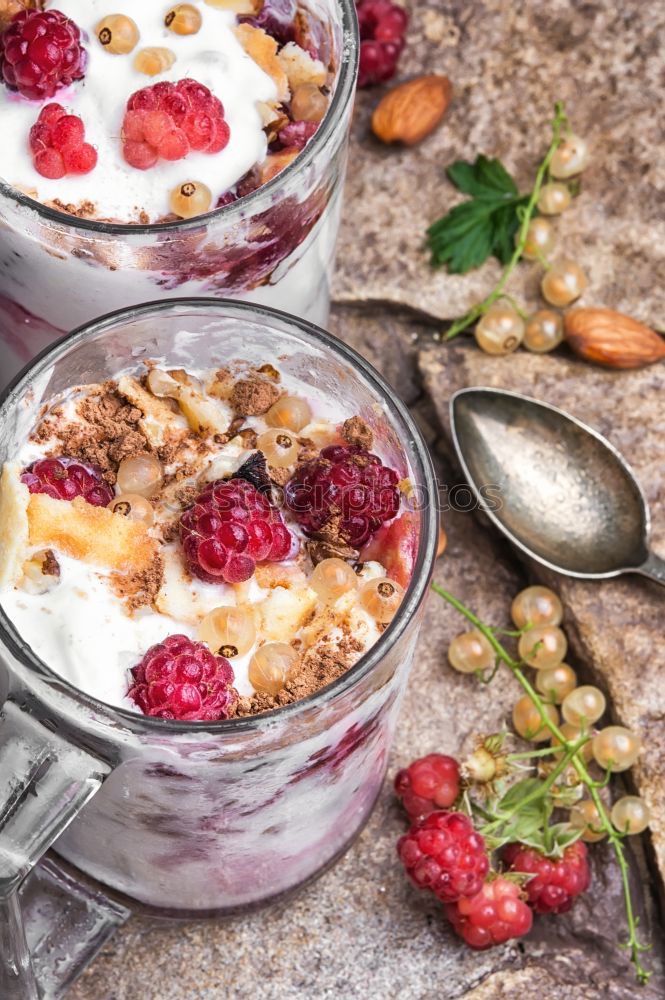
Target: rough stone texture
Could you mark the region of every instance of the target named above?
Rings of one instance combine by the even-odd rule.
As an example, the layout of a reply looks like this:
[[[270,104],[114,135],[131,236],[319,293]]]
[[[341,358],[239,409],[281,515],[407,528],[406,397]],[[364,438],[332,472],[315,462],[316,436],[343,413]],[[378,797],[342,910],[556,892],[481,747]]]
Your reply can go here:
[[[513,389],[561,407],[603,433],[631,463],[646,494],[653,514],[652,545],[657,554],[665,557],[665,471],[662,460],[664,416],[665,367],[660,365],[634,372],[608,372],[562,355],[538,356],[524,352],[505,358],[491,358],[464,342],[423,350],[419,361],[426,385],[444,427],[448,428],[448,399],[459,388],[476,385]],[[532,562],[531,575],[554,587],[561,594],[567,609],[568,632],[575,651],[609,695],[616,720],[642,733],[644,748],[638,764],[631,772],[652,813],[651,835],[661,875],[665,875],[665,732],[662,725],[665,718],[665,647],[662,640],[664,591],[661,586],[634,575],[606,581],[577,581],[558,576]]]
[[[413,3],[412,28],[400,68],[402,76],[441,71],[452,80],[456,95],[441,128],[414,150],[383,146],[369,134],[370,113],[378,99],[376,90],[359,94],[354,126],[356,142],[350,168],[336,287],[337,301],[398,303],[443,319],[461,315],[493,285],[500,270],[495,261],[462,278],[431,269],[423,245],[425,229],[460,198],[443,171],[455,159],[474,159],[479,152],[499,157],[513,173],[521,189],[528,190],[549,141],[553,103],[564,100],[574,129],[592,142],[594,161],[584,175],[582,194],[557,224],[561,249],[577,257],[589,274],[590,286],[580,303],[617,308],[645,321],[662,325],[665,300],[665,166],[657,151],[662,140],[661,125],[655,110],[661,102],[664,6],[633,1],[628,3],[509,0],[453,0],[444,4]],[[511,280],[510,291],[531,306],[537,299],[539,267],[523,265]]]

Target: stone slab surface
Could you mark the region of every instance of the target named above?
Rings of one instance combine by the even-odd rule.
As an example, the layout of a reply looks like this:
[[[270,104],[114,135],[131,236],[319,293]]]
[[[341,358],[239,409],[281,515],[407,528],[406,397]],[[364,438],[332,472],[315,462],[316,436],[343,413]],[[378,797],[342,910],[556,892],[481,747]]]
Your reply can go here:
[[[443,169],[457,159],[474,159],[478,153],[501,158],[523,191],[529,190],[538,164],[548,144],[554,101],[564,101],[575,131],[591,140],[594,160],[584,175],[582,194],[557,224],[560,253],[577,257],[589,274],[589,287],[580,304],[609,306],[662,327],[665,302],[665,163],[658,153],[663,127],[657,111],[661,103],[665,6],[632,0],[624,3],[514,0],[434,0],[413,4],[409,43],[400,63],[401,77],[439,71],[450,77],[457,93],[440,130],[413,150],[384,146],[371,136],[369,122],[381,91],[360,92],[357,102],[354,135],[335,291],[337,301],[360,303],[397,303],[440,319],[460,316],[492,287],[500,270],[495,261],[463,278],[430,268],[423,244],[426,228],[460,198]],[[509,290],[531,308],[537,301],[540,266],[522,265],[511,280]]]
[[[524,352],[505,358],[491,358],[461,340],[455,344],[426,348],[419,358],[425,386],[436,407],[442,425],[448,429],[448,400],[458,388],[477,385],[516,390],[563,408],[605,435],[631,463],[645,492],[652,511],[652,544],[655,552],[665,558],[665,464],[662,457],[665,438],[665,367],[659,365],[636,372],[608,372],[562,355],[540,356]],[[651,835],[661,875],[665,877],[665,644],[663,640],[665,592],[661,586],[634,575],[603,581],[582,581],[563,578],[534,563],[530,567],[533,577],[553,586],[565,601],[569,639],[580,660],[587,665],[595,681],[609,694],[615,720],[633,728],[643,736],[644,748],[637,765],[631,772],[652,813]]]

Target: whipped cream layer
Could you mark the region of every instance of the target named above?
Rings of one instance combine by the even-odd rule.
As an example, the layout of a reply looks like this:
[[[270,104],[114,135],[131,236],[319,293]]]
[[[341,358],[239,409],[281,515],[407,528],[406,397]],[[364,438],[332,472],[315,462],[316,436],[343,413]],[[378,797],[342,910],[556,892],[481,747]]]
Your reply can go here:
[[[235,676],[234,685],[241,697],[255,694],[248,675],[251,657],[262,642],[302,640],[304,649],[316,647],[345,659],[350,667],[380,639],[382,629],[357,601],[355,592],[344,594],[334,605],[324,606],[306,582],[313,569],[303,548],[307,538],[287,510],[280,511],[300,550],[294,558],[270,564],[244,584],[208,583],[192,577],[186,570],[182,547],[177,539],[159,545],[164,571],[157,604],[130,611],[115,590],[109,569],[82,562],[52,547],[61,572],[56,586],[39,595],[20,585],[0,590],[0,604],[23,638],[51,669],[79,689],[101,701],[136,712],[138,707],[127,697],[131,668],[139,663],[149,648],[170,635],[181,634],[197,640],[199,623],[207,613],[221,606],[254,604],[257,617],[257,642],[251,650],[230,660]],[[174,463],[163,467],[167,475],[185,462],[191,473],[176,485],[196,484],[199,490],[205,482],[231,476],[253,453],[238,436],[222,446],[210,440],[193,450],[182,450]],[[298,380],[282,377],[281,388],[292,395],[306,396],[312,411],[312,421],[297,436],[331,432],[351,414],[339,410],[339,402],[308,388],[306,395]],[[27,439],[14,461],[20,470],[63,448],[57,435],[45,440]],[[64,399],[58,400],[56,426],[82,422],[78,406],[95,387],[73,388]],[[161,539],[161,527],[174,515],[167,486],[155,507],[156,523],[150,534]],[[387,575],[381,563],[367,561],[359,572],[360,582]],[[263,416],[246,416],[243,425],[259,434],[269,428]],[[192,372],[203,386],[209,385],[214,372]],[[269,580],[270,566],[285,577],[284,586]],[[228,403],[216,401],[230,421],[234,415]],[[174,423],[185,429],[188,422],[179,414],[174,414]],[[352,656],[348,652],[349,637],[355,642]],[[32,547],[25,552],[27,560],[38,550]],[[301,617],[302,627],[288,625]]]
[[[235,13],[207,6],[202,0],[191,0],[202,15],[202,27],[196,34],[185,36],[168,31],[163,22],[169,5],[162,0],[116,0],[111,4],[106,0],[47,0],[45,7],[59,10],[78,24],[88,56],[85,77],[51,98],[84,121],[87,141],[97,148],[98,163],[90,173],[53,180],[42,177],[34,168],[28,142],[29,132],[45,102],[31,101],[3,87],[0,96],[4,142],[0,154],[0,177],[43,203],[57,201],[75,206],[91,203],[95,210],[87,213],[97,218],[123,222],[156,221],[170,213],[169,192],[186,181],[204,182],[213,193],[213,203],[257,163],[265,158],[267,146],[257,102],[275,102],[278,93],[273,79],[246,53],[233,31],[237,21]],[[230,132],[229,144],[219,153],[190,152],[185,159],[173,162],[161,160],[149,171],[136,170],[124,160],[120,135],[128,98],[137,90],[162,81],[173,82],[190,77],[209,88],[223,103]],[[141,33],[137,47],[127,55],[114,55],[103,48],[94,31],[100,20],[111,13],[132,17]],[[177,56],[171,70],[152,78],[134,69],[134,59],[141,47],[166,47]]]

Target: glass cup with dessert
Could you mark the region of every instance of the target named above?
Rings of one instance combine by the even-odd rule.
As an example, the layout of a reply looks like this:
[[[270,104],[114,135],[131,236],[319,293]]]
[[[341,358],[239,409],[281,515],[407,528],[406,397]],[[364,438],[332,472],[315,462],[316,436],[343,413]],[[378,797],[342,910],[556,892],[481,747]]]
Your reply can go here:
[[[325,870],[351,843],[367,819],[384,779],[388,752],[412,659],[439,535],[435,480],[425,445],[408,412],[380,376],[357,353],[305,321],[245,303],[194,299],[159,303],[113,313],[57,343],[5,392],[0,411],[0,695],[7,692],[0,729],[0,751],[14,770],[13,795],[41,781],[39,805],[16,811],[11,829],[13,862],[4,884],[15,886],[49,845],[78,874],[137,907],[163,915],[192,917],[234,913],[280,898]],[[33,768],[46,755],[53,765],[44,779]]]
[[[0,384],[64,332],[108,311],[160,297],[209,294],[237,297],[289,311],[323,325],[328,317],[330,279],[338,226],[357,63],[357,25],[354,0],[199,0],[181,5],[163,0],[7,0],[0,8],[0,111],[6,140],[0,160]]]

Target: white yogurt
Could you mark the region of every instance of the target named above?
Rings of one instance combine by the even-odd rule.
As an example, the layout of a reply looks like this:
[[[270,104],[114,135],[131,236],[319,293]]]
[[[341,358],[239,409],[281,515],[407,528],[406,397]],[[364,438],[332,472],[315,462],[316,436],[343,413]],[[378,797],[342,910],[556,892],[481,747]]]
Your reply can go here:
[[[139,663],[148,649],[170,635],[183,634],[195,640],[198,622],[210,611],[221,606],[233,606],[241,600],[233,586],[224,583],[212,584],[192,578],[185,572],[181,546],[177,540],[161,546],[172,596],[168,603],[169,610],[187,608],[188,616],[160,613],[152,607],[144,607],[130,615],[121,599],[114,592],[108,571],[76,560],[52,547],[60,567],[60,580],[51,590],[38,596],[19,587],[6,589],[0,595],[1,606],[24,639],[28,641],[37,655],[55,672],[81,690],[103,702],[136,711],[136,705],[126,697],[131,681],[130,669]],[[349,629],[360,646],[356,659],[373,646],[381,634],[370,615],[346,595],[338,601],[339,619],[348,618],[347,629],[333,627],[325,637],[328,648],[344,647]],[[250,454],[233,441],[199,456],[196,476],[209,479],[232,474]],[[338,425],[345,417],[331,398],[310,388],[307,395],[314,414],[311,426]],[[241,696],[255,693],[247,672],[256,645],[243,656],[233,657],[234,684]],[[44,442],[26,441],[15,460],[24,468],[56,447],[57,438]],[[242,602],[257,605],[272,593],[252,578],[241,598]],[[77,420],[76,403],[85,393],[74,389],[60,405],[65,421]],[[361,575],[364,580],[386,575],[379,562],[366,562]],[[292,376],[282,375],[282,387],[293,394],[302,394],[302,385]],[[286,511],[282,512],[290,531],[304,544],[305,536]],[[245,422],[259,433],[267,428],[262,417],[252,417]],[[210,381],[210,372],[192,371],[203,385]],[[157,517],[164,513],[158,504]]]
[[[35,191],[39,201],[58,199],[64,203],[93,202],[96,217],[132,223],[144,211],[152,222],[168,213],[170,190],[187,180],[203,181],[213,192],[213,203],[266,155],[266,140],[256,103],[276,100],[276,84],[247,54],[232,30],[237,20],[233,13],[208,6],[201,0],[193,0],[203,19],[199,33],[187,36],[176,35],[164,26],[164,15],[169,6],[162,0],[116,0],[110,7],[108,0],[49,0],[45,8],[54,7],[72,19],[82,30],[88,61],[84,79],[57,93],[52,99],[83,119],[87,140],[98,149],[98,164],[89,174],[53,180],[41,177],[34,168],[28,143],[29,130],[36,120],[43,102],[30,101],[2,87],[2,119],[4,140],[0,153],[0,176],[14,186]],[[128,98],[134,91],[161,81],[174,82],[189,77],[208,87],[223,103],[231,137],[225,149],[213,155],[192,151],[184,160],[169,162],[162,160],[147,172],[131,167],[123,158],[120,132]],[[129,15],[139,27],[140,41],[129,55],[115,55],[104,49],[95,36],[95,25],[109,13]],[[134,57],[141,48],[156,46],[170,48],[177,58],[171,70],[151,78],[134,69]]]

